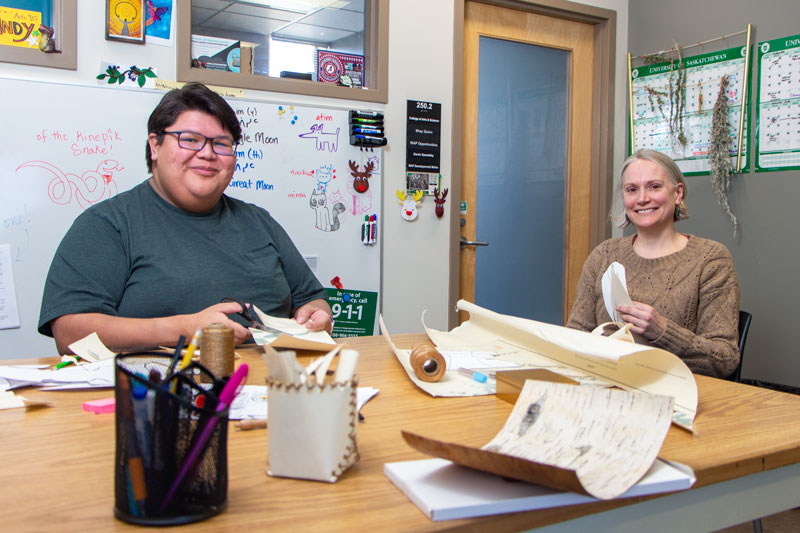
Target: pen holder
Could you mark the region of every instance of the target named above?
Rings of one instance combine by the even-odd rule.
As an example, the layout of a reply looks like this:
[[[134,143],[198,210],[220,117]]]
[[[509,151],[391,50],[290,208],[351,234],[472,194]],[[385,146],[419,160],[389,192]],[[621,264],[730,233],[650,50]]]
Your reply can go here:
[[[357,435],[358,422],[356,397],[357,377],[345,383],[327,383],[320,385],[310,382],[299,384],[268,380],[268,464],[267,473],[271,476],[287,477],[330,482],[335,482],[343,472],[358,460]]]
[[[170,379],[165,379],[171,362],[170,357],[155,353],[118,354],[115,359],[116,445],[114,473],[115,479],[115,515],[124,521],[142,525],[177,525],[205,519],[222,511],[227,503],[227,448],[228,410],[216,411],[218,394],[224,384],[201,365],[193,363]],[[189,466],[187,459],[198,444],[199,458]],[[196,368],[201,378],[208,382],[201,386],[194,381]],[[200,436],[206,428],[212,433],[204,443]]]

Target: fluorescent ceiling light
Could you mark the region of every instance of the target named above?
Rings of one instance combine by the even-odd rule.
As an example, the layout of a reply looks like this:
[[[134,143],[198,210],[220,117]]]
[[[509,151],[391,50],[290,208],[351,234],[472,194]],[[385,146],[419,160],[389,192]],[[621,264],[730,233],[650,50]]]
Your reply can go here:
[[[329,8],[339,9],[346,6],[349,2],[341,0],[246,0],[239,3],[244,3],[251,4],[299,13],[308,13],[322,9]]]

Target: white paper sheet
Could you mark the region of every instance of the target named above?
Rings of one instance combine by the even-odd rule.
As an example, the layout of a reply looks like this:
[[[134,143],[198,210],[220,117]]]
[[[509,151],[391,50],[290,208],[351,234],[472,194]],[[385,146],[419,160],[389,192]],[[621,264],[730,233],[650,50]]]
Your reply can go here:
[[[6,329],[19,328],[20,324],[14,279],[13,275],[11,249],[9,244],[0,244],[0,329]]]
[[[457,465],[443,459],[434,458],[421,460],[388,463],[384,464],[384,474],[423,512],[434,521],[478,517],[593,502],[598,500],[589,496],[568,492],[562,492],[542,486],[508,479]],[[619,498],[624,498],[689,489],[697,479],[688,467],[656,459],[646,476]]]
[[[613,262],[609,266],[601,278],[601,284],[605,307],[612,321],[623,323],[618,311],[616,311],[616,307],[620,305],[633,305],[627,290],[625,269],[623,265],[617,262]]]
[[[112,359],[116,354],[107,348],[102,342],[95,331],[85,337],[69,345],[70,350],[78,356],[90,362],[100,361],[106,359]]]
[[[55,390],[71,388],[95,388],[114,387],[114,358],[96,362],[70,366],[57,370],[43,369],[9,366],[0,366],[0,378],[5,378],[9,383],[11,388],[30,385],[44,387],[40,390]]]
[[[268,415],[267,386],[245,385],[234,400],[230,408],[229,415],[229,420],[258,419],[267,419]],[[357,409],[359,412],[365,403],[366,403],[379,392],[379,389],[372,387],[357,387]]]

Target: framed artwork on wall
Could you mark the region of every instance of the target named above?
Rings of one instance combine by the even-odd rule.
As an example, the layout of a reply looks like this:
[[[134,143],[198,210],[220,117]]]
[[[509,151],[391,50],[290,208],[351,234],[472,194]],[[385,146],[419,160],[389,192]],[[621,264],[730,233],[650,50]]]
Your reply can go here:
[[[144,44],[145,40],[145,0],[106,0],[106,27],[105,38],[108,40],[125,42],[137,44]]]

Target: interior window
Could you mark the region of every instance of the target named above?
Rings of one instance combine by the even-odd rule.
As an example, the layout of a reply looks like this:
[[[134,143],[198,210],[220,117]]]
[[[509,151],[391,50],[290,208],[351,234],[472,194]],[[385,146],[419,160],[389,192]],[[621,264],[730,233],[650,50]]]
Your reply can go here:
[[[179,49],[178,72],[181,80],[221,83],[230,86],[380,101],[374,94],[370,98],[360,93],[385,91],[385,65],[381,65],[381,56],[386,57],[388,22],[388,0],[192,0],[190,9],[179,6],[179,24],[189,19],[189,34],[179,27],[179,40],[185,48]],[[326,95],[319,85],[334,87]],[[362,89],[347,94],[343,89]]]

